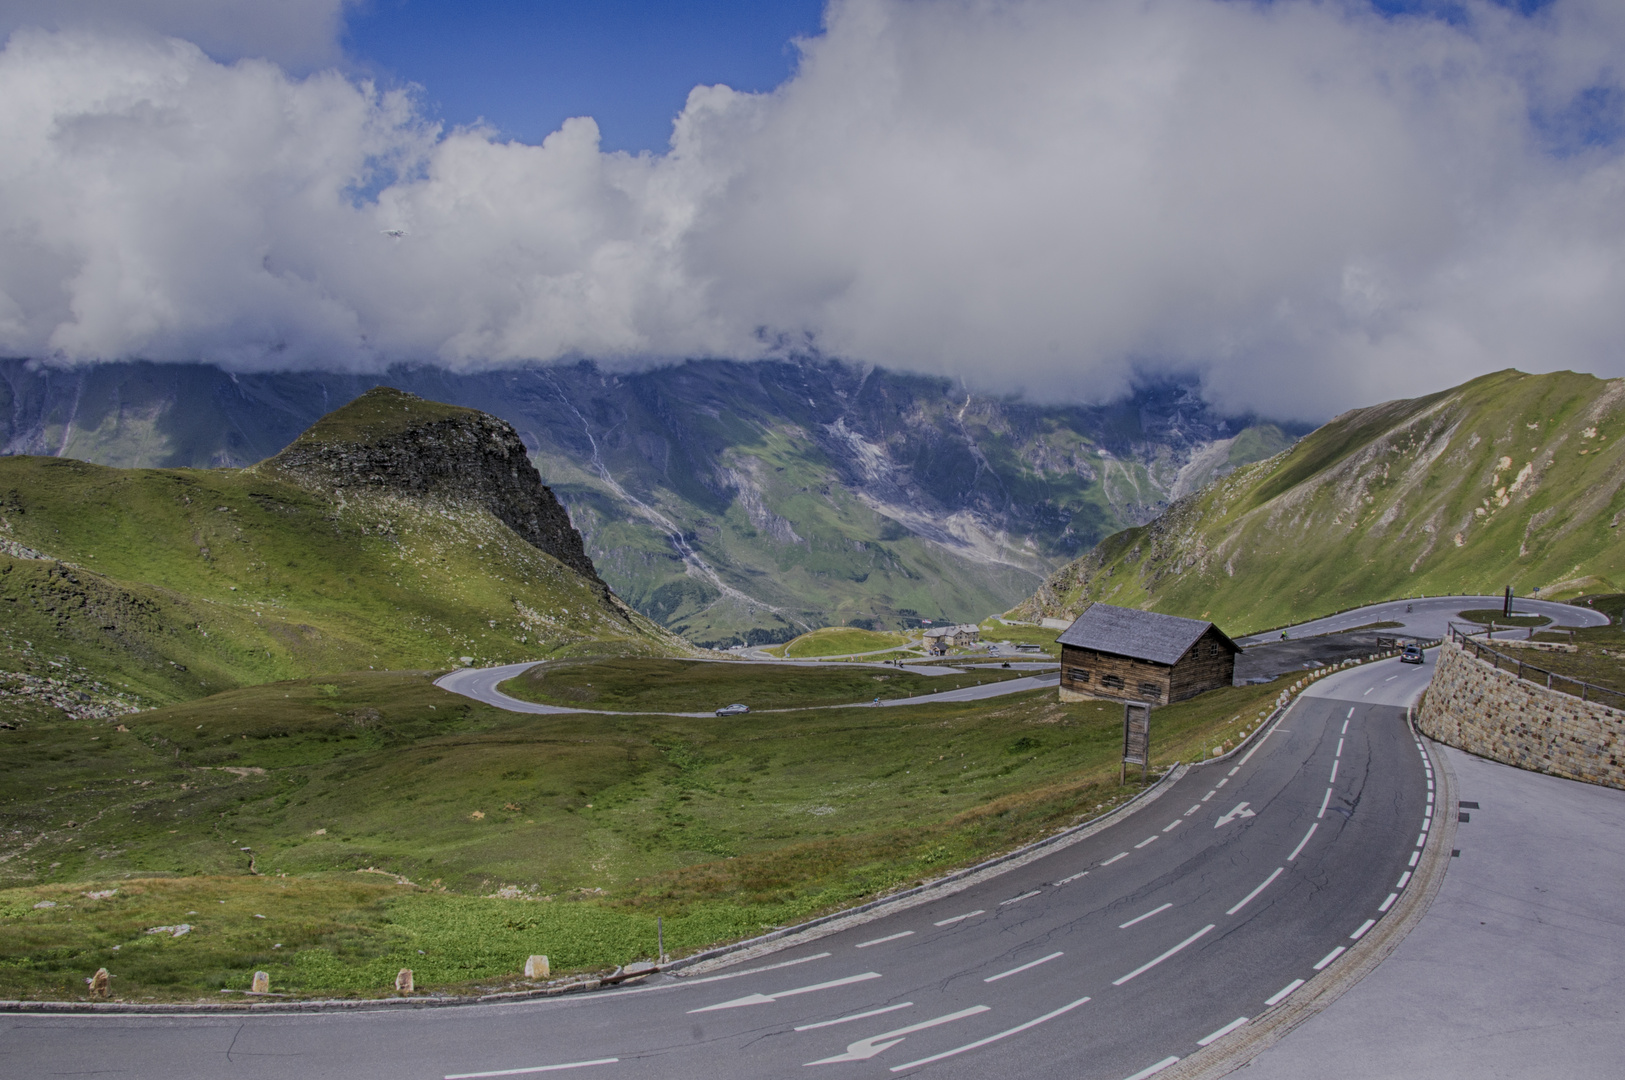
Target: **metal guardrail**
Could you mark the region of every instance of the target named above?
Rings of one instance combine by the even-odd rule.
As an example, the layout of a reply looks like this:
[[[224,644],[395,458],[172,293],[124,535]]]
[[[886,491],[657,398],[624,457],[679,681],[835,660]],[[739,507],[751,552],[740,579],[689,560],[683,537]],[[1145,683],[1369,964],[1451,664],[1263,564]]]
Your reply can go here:
[[[1488,647],[1473,635],[1459,631],[1453,622],[1448,627],[1448,639],[1462,648],[1470,648],[1477,659],[1490,659],[1496,669],[1512,672],[1519,678],[1540,685],[1542,675],[1546,689],[1579,697],[1583,701],[1600,703],[1616,709],[1625,710],[1625,693],[1530,664],[1519,657],[1513,657]],[[1566,689],[1564,683],[1575,689]],[[1503,668],[1502,661],[1508,665]]]

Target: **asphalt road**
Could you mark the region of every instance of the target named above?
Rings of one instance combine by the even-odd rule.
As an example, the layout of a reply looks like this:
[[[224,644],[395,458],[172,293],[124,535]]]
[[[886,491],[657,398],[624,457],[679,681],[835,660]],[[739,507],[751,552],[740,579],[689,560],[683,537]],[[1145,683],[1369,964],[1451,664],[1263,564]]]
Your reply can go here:
[[[497,686],[534,666],[538,662],[525,662],[494,667],[459,669],[437,679],[436,685],[446,690],[507,711],[545,715],[591,713],[598,715],[672,715],[690,717],[712,716],[713,712],[647,713],[632,714],[548,705],[521,700],[501,692]],[[929,694],[879,701],[881,708],[944,702],[974,701],[1058,685],[1059,673],[1049,673]],[[872,705],[870,701],[842,705],[817,706],[813,708],[846,708]],[[1053,664],[1013,664],[1011,669],[1053,667]],[[805,711],[801,709],[760,710],[770,712]],[[943,674],[948,672],[940,669],[927,674]]]
[[[1450,622],[1462,623],[1458,613],[1465,610],[1502,609],[1502,596],[1446,596],[1393,601],[1371,605],[1287,628],[1292,638],[1333,633],[1381,621],[1402,623],[1395,633],[1427,639],[1443,638]],[[1580,606],[1516,597],[1514,612],[1546,615],[1558,626],[1581,627],[1608,625],[1608,616]],[[1281,630],[1236,639],[1238,644],[1245,646],[1280,639]]]
[[[589,1077],[724,1080],[817,1075],[982,1078],[994,1075],[1125,1080],[1228,1037],[1336,959],[1381,920],[1405,888],[1432,819],[1433,767],[1405,723],[1405,705],[1421,690],[1432,670],[1386,661],[1333,674],[1314,686],[1243,755],[1194,767],[1141,810],[1064,848],[958,891],[712,973],[539,1001],[449,1009],[303,1015],[0,1015],[0,1055],[7,1076],[95,1075],[146,1078],[467,1078],[569,1072]]]

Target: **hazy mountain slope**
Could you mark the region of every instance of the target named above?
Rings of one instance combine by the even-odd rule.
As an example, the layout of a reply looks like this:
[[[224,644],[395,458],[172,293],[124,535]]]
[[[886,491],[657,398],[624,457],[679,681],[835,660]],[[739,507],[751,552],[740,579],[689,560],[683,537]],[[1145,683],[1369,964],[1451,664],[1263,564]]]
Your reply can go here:
[[[1094,599],[1217,620],[1235,634],[1283,624],[1373,600],[1419,593],[1498,592],[1507,584],[1522,593],[1562,596],[1582,591],[1617,590],[1625,581],[1625,547],[1618,529],[1625,506],[1625,382],[1566,372],[1542,376],[1503,370],[1440,394],[1345,413],[1274,458],[1237,470],[1210,488],[1177,503],[1156,522],[1117,533],[1056,574],[1016,613],[1064,617]]]
[[[698,642],[782,639],[807,626],[861,620],[896,626],[918,618],[978,619],[1027,595],[1052,571],[1106,535],[1160,514],[1172,490],[1186,491],[1289,442],[1279,428],[1215,415],[1185,386],[1153,387],[1118,405],[1094,408],[1046,406],[968,395],[948,382],[821,360],[746,364],[706,361],[619,375],[588,363],[463,376],[429,368],[391,371],[389,382],[426,397],[478,408],[511,421],[585,538],[587,552],[608,584],[638,609]],[[339,374],[230,375],[205,366],[121,364],[65,372],[0,361],[0,410],[8,452],[63,454],[123,465],[243,465],[278,451],[323,411],[371,387],[375,379]]]
[[[24,657],[53,656],[156,703],[248,684],[346,669],[455,667],[461,655],[493,662],[572,652],[681,653],[684,645],[615,599],[597,579],[566,564],[581,559],[580,540],[531,470],[529,484],[510,475],[508,457],[530,470],[517,437],[499,420],[377,390],[325,420],[279,458],[247,470],[117,469],[64,458],[0,457],[0,611],[5,611],[0,670],[33,670]],[[489,504],[492,491],[515,489],[508,502],[541,518],[551,502],[554,522],[506,524]],[[345,473],[344,459],[371,464]]]

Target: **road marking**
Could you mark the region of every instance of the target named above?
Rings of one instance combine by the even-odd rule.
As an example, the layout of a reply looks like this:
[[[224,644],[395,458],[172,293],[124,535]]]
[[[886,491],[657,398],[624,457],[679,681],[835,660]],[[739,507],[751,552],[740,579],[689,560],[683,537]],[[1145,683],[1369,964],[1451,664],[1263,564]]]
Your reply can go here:
[[[983,983],[989,983],[1000,980],[1012,975],[1018,974],[1064,955],[1063,952],[1058,951],[1046,956],[1001,973],[985,978]]]
[[[1216,793],[1216,788],[1215,790],[1211,790],[1202,798],[1201,802],[1206,802],[1213,797]]]
[[[999,906],[1006,906],[1040,894],[1042,889],[1036,889],[1001,902]]]
[[[1193,805],[1190,809],[1185,812],[1184,817],[1188,817],[1197,812],[1200,808],[1200,803]]]
[[[1375,919],[1368,919],[1355,931],[1350,936],[1352,940],[1358,940],[1375,925]]]
[[[1411,871],[1407,870],[1402,875],[1395,887],[1396,891],[1402,889],[1406,886],[1412,875]]]
[[[1105,861],[1100,865],[1104,867],[1111,864],[1127,856],[1129,852],[1122,852]]]
[[[1125,929],[1149,918],[1173,906],[1171,902],[1162,904],[1162,905],[1122,924],[1120,924],[1119,929]]]
[[[1240,1027],[1248,1022],[1248,1018],[1240,1017],[1198,1041],[1199,1046],[1207,1046]]]
[[[817,954],[741,971],[699,978],[684,980],[685,985],[695,985],[731,979],[787,967],[830,957],[832,953],[823,952]],[[630,991],[620,991],[625,994]]]
[[[1241,769],[1239,764],[1232,768],[1227,775],[1228,776],[1232,777]]]
[[[1397,898],[1397,893],[1390,893],[1383,903],[1379,907],[1379,912],[1386,913]]]
[[[1215,786],[1215,791],[1228,783],[1228,777],[1219,779]]]
[[[1216,821],[1214,828],[1217,829],[1239,818],[1247,818],[1257,816],[1254,812],[1246,808],[1251,804],[1247,802],[1241,802],[1229,812],[1223,815]]]
[[[1427,786],[1429,791],[1433,791],[1433,781],[1430,777],[1427,781]]]
[[[1397,674],[1396,676],[1392,676],[1384,680],[1385,682],[1389,681],[1393,681],[1398,678]]]
[[[982,908],[977,910],[933,923],[937,927],[943,927],[986,913]]]
[[[1371,687],[1366,690],[1362,696],[1368,696],[1376,687]]]
[[[1284,868],[1277,868],[1268,878],[1234,906],[1226,911],[1226,915],[1234,915],[1266,888],[1283,872]]]
[[[1304,848],[1318,827],[1318,822],[1313,822],[1305,836],[1289,856],[1287,861],[1294,861]]]
[[[1336,780],[1339,766],[1340,766],[1340,760],[1334,760],[1333,767],[1329,779],[1329,783],[1334,784]]]
[[[794,1030],[798,1032],[824,1028],[888,1013],[906,1008],[912,1007],[912,1002],[901,1003],[825,1021],[795,1027]]]
[[[1428,804],[1432,804],[1434,800],[1434,793],[1430,790],[1427,794],[1426,799]]]
[[[911,930],[892,934],[887,936],[857,944],[855,948],[864,948],[900,939],[915,934]]]
[[[1420,850],[1413,850],[1408,865],[1413,868],[1416,866],[1420,855]]]
[[[1120,986],[1176,954],[1208,933],[1215,928],[1214,924],[1210,924],[1182,942],[1145,964],[1124,976],[1113,981],[1113,986]]]
[[[1346,719],[1343,724],[1341,729],[1340,734],[1345,735],[1347,731],[1350,721]]]
[[[1348,719],[1351,719],[1355,711],[1354,707],[1350,707],[1347,716]]]
[[[1055,886],[1060,886],[1068,884],[1079,879],[1087,875],[1089,871],[1084,871],[1070,876],[1054,883]]]
[[[987,1045],[1036,1026],[1072,1010],[1091,1000],[1089,997],[1084,997],[1051,1012],[1017,1026],[954,1049],[891,1068],[890,1072],[899,1072],[922,1065],[931,1063]]]
[[[1339,945],[1331,952],[1314,966],[1314,970],[1318,971],[1322,970],[1339,956],[1346,951],[1345,947]]]
[[[1419,848],[1425,845],[1427,834],[1426,829],[1419,834],[1419,838],[1415,846]]]
[[[1328,787],[1324,796],[1322,805],[1317,813],[1317,818],[1323,818],[1325,812],[1328,806],[1332,792],[1332,788]]]
[[[1146,1080],[1181,1060],[1176,1056],[1170,1056],[1155,1064],[1130,1076],[1125,1080]]]
[[[1305,984],[1305,980],[1300,978],[1295,980],[1282,989],[1278,991],[1270,997],[1266,999],[1266,1005],[1272,1007],[1283,1000],[1297,989]]]
[[[1158,837],[1157,835],[1153,835],[1135,846],[1135,849],[1140,849],[1155,841]]]
[[[808,1066],[869,1059],[902,1041],[909,1034],[989,1011],[989,1007],[978,1005],[926,1021],[856,1041],[848,1045],[845,1053],[805,1064]]]
[[[619,1058],[607,1058],[586,1061],[531,1067],[447,1075],[444,1080],[473,1080],[477,1078],[497,1077],[565,1070],[619,1062]]]
[[[1345,740],[1340,737],[1335,756],[1333,757],[1340,758],[1344,745]]]
[[[1161,830],[1163,833],[1167,833],[1182,823],[1182,820],[1176,819]]]
[[[783,997],[794,996],[871,980],[883,977],[878,973],[869,972],[826,982],[769,994],[759,993],[687,1011],[692,1014],[764,1004],[772,1003]]]

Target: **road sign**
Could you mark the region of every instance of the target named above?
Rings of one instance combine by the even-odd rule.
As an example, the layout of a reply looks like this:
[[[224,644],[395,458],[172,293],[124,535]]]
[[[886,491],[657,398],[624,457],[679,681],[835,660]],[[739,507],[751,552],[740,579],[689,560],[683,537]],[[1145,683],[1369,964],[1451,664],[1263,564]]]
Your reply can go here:
[[[1150,719],[1152,707],[1149,703],[1127,702],[1125,706],[1124,723],[1124,748],[1120,782],[1126,782],[1126,770],[1129,764],[1138,764],[1142,770],[1142,781],[1146,778],[1150,753]]]

